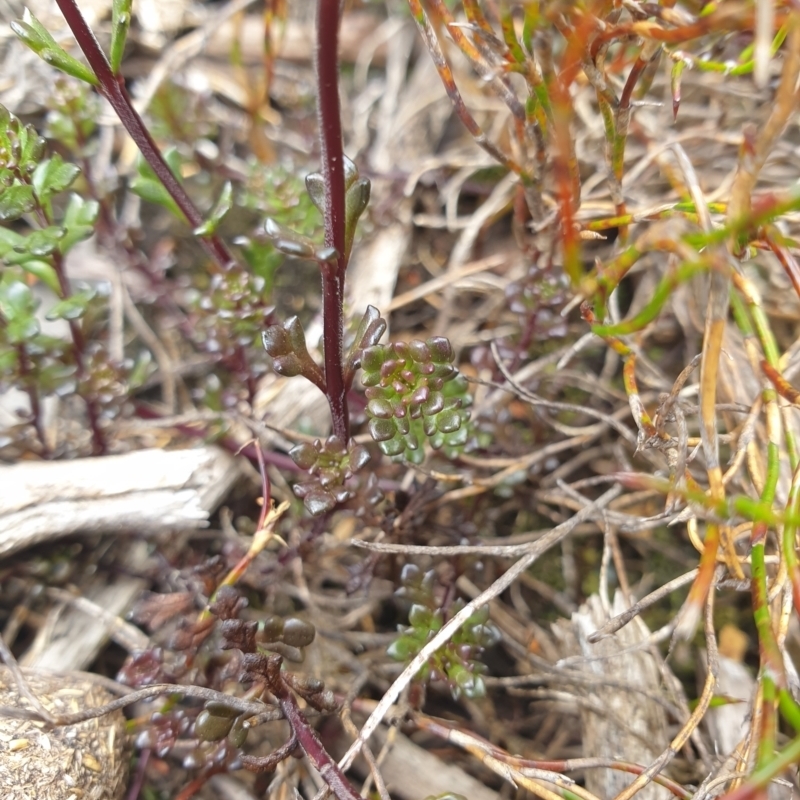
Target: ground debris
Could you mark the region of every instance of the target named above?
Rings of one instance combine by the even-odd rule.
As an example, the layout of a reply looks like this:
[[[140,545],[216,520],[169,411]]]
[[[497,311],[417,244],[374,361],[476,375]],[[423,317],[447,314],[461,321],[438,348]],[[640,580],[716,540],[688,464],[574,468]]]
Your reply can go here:
[[[0,796],[9,800],[113,800],[122,797],[126,784],[128,768],[127,747],[124,716],[120,711],[75,725],[48,729],[44,723],[0,717]],[[86,706],[100,706],[111,699],[107,692],[81,674],[55,675],[28,671],[26,678],[31,690],[47,709],[54,714],[72,713]],[[23,705],[10,671],[4,667],[0,671],[0,705],[14,707]]]

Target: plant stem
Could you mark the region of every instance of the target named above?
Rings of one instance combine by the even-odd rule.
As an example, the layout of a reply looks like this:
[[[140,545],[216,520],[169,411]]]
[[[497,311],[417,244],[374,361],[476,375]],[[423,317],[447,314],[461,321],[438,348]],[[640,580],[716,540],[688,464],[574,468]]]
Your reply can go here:
[[[338,33],[340,14],[340,0],[318,0],[316,65],[318,89],[318,108],[322,162],[321,169],[325,190],[324,224],[325,245],[337,249],[339,256],[335,263],[323,264],[321,269],[323,302],[323,331],[326,392],[331,412],[334,433],[346,443],[349,429],[348,411],[342,359],[344,284],[347,261],[345,241],[345,192],[342,137],[338,88]]]
[[[278,701],[285,718],[291,727],[294,736],[311,762],[338,800],[361,800],[340,769],[325,749],[315,730],[311,726],[299,708],[295,696],[283,680],[280,671],[282,660],[280,656],[271,656],[268,663],[267,676],[269,688]]]
[[[97,399],[92,392],[91,386],[87,385],[86,393],[81,392],[81,383],[88,378],[85,361],[86,349],[86,340],[78,320],[70,319],[68,323],[73,345],[73,356],[75,360],[77,389],[77,393],[83,397],[87,410],[87,414],[92,435],[92,451],[94,455],[104,455],[107,449],[105,437],[100,427],[100,413],[98,408]],[[53,265],[58,278],[61,294],[61,299],[67,299],[72,295],[66,273],[63,256],[56,250],[53,255]]]
[[[20,343],[16,347],[18,358],[21,378],[30,402],[32,422],[41,446],[43,457],[48,458],[50,454],[44,432],[40,401],[35,379],[31,374],[31,366],[28,354],[24,345]]]
[[[56,0],[59,7],[77,42],[99,82],[98,90],[109,102],[122,123],[159,179],[170,194],[194,230],[204,222],[202,216],[164,160],[149,131],[135,108],[125,87],[123,76],[115,76],[93,33],[86,22],[75,0]],[[198,237],[209,256],[224,270],[228,270],[236,261],[218,234]]]
[[[100,413],[96,396],[92,396],[91,387],[87,385],[87,392],[82,391],[81,383],[87,379],[87,373],[85,361],[86,349],[86,341],[81,327],[77,319],[67,320],[72,342],[72,348],[76,371],[76,393],[83,398],[87,408],[87,414],[92,437],[92,455],[104,455],[107,451],[105,436],[100,427]],[[59,300],[65,300],[70,298],[72,294],[68,279],[63,255],[58,249],[53,252],[53,267],[59,283]],[[37,198],[36,205],[36,215],[43,229],[53,222],[48,210]]]

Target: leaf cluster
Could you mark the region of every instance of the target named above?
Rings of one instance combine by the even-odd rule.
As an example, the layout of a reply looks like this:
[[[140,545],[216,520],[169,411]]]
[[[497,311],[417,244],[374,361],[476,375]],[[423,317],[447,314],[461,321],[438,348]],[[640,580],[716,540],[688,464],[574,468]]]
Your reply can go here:
[[[427,440],[434,449],[443,449],[447,455],[455,455],[467,442],[471,400],[466,380],[453,365],[454,351],[446,337],[432,337],[425,341],[413,340],[408,343],[397,342],[387,345],[374,345],[364,350],[361,361],[363,370],[362,381],[366,389],[370,434],[386,455],[405,458],[419,464],[424,458],[423,442]]]
[[[0,106],[0,220],[4,223],[0,228],[0,384],[23,386],[36,403],[41,395],[68,393],[80,389],[75,380],[77,366],[71,342],[43,332],[41,315],[37,312],[43,298],[50,294],[47,319],[77,324],[95,300],[96,292],[88,287],[72,292],[63,276],[63,259],[77,243],[91,235],[98,215],[98,204],[73,192],[64,203],[53,200],[73,184],[81,171],[58,154],[47,157],[44,140],[32,126],[25,124]],[[47,288],[44,294],[35,291],[36,282]],[[101,353],[96,356],[105,363]]]
[[[482,676],[487,671],[480,658],[484,651],[500,642],[500,632],[489,619],[489,606],[484,606],[476,611],[450,640],[432,656],[419,672],[416,679],[422,682],[445,682],[456,700],[463,694],[470,699],[484,697],[486,688]],[[389,656],[398,661],[409,662],[440,629],[446,620],[444,608],[438,606],[435,597],[435,574],[432,570],[424,573],[413,564],[406,564],[401,575],[401,585],[396,594],[412,599],[408,626],[398,626],[399,637],[387,649]],[[448,610],[449,617],[455,614],[465,605],[458,599]]]
[[[323,440],[317,439],[312,443],[303,443],[293,448],[289,454],[299,467],[309,472],[311,479],[294,485],[294,493],[303,499],[306,509],[313,515],[317,516],[332,510],[337,504],[345,502],[355,496],[354,490],[346,486],[346,482],[368,463],[370,456],[365,446],[356,443],[352,438],[345,444],[335,435]]]

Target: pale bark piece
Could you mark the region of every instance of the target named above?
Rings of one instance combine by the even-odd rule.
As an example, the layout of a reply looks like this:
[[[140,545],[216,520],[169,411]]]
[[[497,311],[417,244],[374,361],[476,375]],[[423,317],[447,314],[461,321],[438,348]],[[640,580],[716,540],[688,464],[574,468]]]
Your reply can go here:
[[[752,722],[752,708],[757,688],[756,682],[751,672],[741,661],[719,654],[715,694],[736,701],[709,708],[704,719],[711,735],[715,753],[722,758],[730,758],[732,766],[736,759],[735,753],[748,736]],[[791,786],[788,782],[771,781],[768,786],[767,792],[768,800],[792,800],[795,796]],[[699,662],[704,665],[708,662],[704,653]]]
[[[570,671],[579,669],[583,677],[590,677],[597,683],[581,685],[576,689],[587,702],[581,706],[581,724],[583,735],[583,756],[623,760],[648,767],[668,745],[666,716],[663,706],[646,697],[643,692],[657,695],[663,690],[658,666],[648,649],[630,650],[646,641],[650,631],[638,617],[616,633],[593,644],[587,638],[611,617],[626,611],[627,605],[619,592],[608,615],[604,609],[599,597],[594,594],[572,617],[571,623],[564,621],[554,626],[554,632],[559,640]],[[633,781],[636,776],[612,769],[593,769],[586,772],[586,788],[598,798],[613,798]],[[641,800],[667,800],[669,793],[665,788],[650,784],[635,795]]]
[[[217,447],[207,446],[194,449],[168,451],[153,449],[120,455],[55,462],[28,462],[0,468],[0,557],[34,544],[74,533],[136,532],[148,535],[175,529],[205,527],[209,516],[241,474],[233,458]]]
[[[41,626],[31,647],[20,660],[21,665],[52,671],[82,670],[89,667],[110,638],[114,636],[124,616],[139,597],[146,584],[143,580],[124,576],[108,584],[109,575],[102,574],[83,591],[83,598],[90,603],[70,605],[66,608],[55,606],[48,614],[53,617],[53,623]],[[148,637],[140,631],[137,639],[131,643],[129,635],[122,643],[129,649],[143,650],[148,644]],[[90,613],[90,604],[94,606],[94,614]]]
[[[277,429],[292,430],[297,429],[310,430],[324,438],[330,427],[330,413],[326,398],[319,390],[299,377],[286,378],[269,372],[259,382],[258,389],[253,406],[254,417]],[[270,447],[289,449],[296,443],[273,430],[267,429],[262,432],[262,441]],[[310,325],[306,332],[306,341],[313,342],[316,338]],[[321,360],[316,350],[309,348],[317,362]]]
[[[6,800],[69,800],[76,797],[85,800],[117,800],[125,794],[128,768],[127,739],[124,714],[117,712],[75,725],[48,729],[43,723],[0,717],[0,796]],[[54,675],[26,670],[25,677],[31,691],[52,714],[64,714],[107,703],[113,698],[84,675],[69,673]],[[0,671],[0,705],[18,708],[30,706],[27,700],[21,700],[15,681],[5,666]]]
[[[461,795],[469,800],[498,800],[498,794],[454,764],[446,762],[416,744],[406,736],[397,732],[387,756],[380,766],[380,771],[391,796],[405,800],[418,800],[447,793]],[[377,745],[373,750],[376,756],[386,740],[387,734],[385,729],[379,728],[372,738]],[[358,761],[360,771],[365,767],[364,761]]]
[[[716,693],[740,702],[726,704],[709,709],[705,718],[713,739],[715,752],[722,756],[729,756],[748,733],[751,711],[751,705],[755,690],[755,681],[745,665],[732,659],[720,655]]]

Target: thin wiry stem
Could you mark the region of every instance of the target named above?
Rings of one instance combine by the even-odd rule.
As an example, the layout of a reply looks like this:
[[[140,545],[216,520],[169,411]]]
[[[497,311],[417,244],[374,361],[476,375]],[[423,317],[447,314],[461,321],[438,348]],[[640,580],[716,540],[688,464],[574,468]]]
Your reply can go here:
[[[343,364],[343,317],[345,272],[347,268],[345,188],[338,80],[338,55],[337,51],[340,16],[340,0],[319,0],[317,19],[317,43],[316,66],[318,89],[318,110],[322,161],[321,170],[325,186],[324,227],[325,245],[336,249],[339,255],[335,262],[322,264],[323,326],[326,395],[330,406],[334,433],[343,441],[348,440],[349,420]]]
[[[123,78],[113,74],[110,65],[82,14],[75,0],[56,0],[61,11],[77,42],[99,82],[98,90],[107,99],[148,163],[176,203],[190,225],[194,230],[203,224],[203,217],[170,169],[128,95]],[[235,264],[235,260],[226,245],[217,234],[198,237],[208,255],[224,270],[228,270]]]

